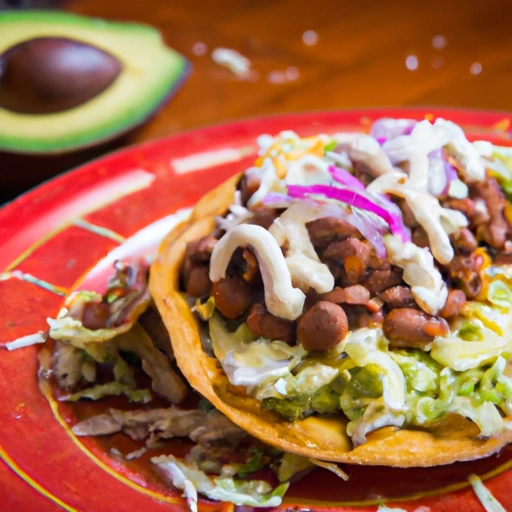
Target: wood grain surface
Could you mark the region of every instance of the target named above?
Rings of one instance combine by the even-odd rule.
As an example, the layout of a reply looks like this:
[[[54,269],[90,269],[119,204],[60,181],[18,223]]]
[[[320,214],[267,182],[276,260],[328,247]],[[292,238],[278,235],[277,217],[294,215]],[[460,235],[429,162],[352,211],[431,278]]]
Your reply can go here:
[[[160,29],[167,43],[189,59],[193,67],[190,76],[178,94],[141,129],[121,142],[126,145],[201,126],[242,118],[288,112],[374,106],[436,105],[505,110],[512,110],[512,0],[379,0],[128,0],[74,0],[66,4],[66,10],[86,15],[148,23]],[[236,49],[253,63],[250,79],[241,79],[211,60],[211,51],[218,46]],[[111,148],[103,148],[56,164],[48,159],[33,166],[41,178],[90,158]],[[304,43],[304,33],[309,31],[310,45]]]

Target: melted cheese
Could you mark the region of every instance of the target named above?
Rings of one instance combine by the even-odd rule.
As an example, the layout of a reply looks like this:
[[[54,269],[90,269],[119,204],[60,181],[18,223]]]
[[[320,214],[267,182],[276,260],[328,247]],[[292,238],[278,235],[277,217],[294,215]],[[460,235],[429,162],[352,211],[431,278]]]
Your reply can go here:
[[[403,278],[405,282],[411,286],[411,292],[417,303],[424,311],[435,316],[445,304],[448,295],[448,291],[440,273],[435,267],[431,253],[426,249],[421,248],[410,242],[403,242],[398,238],[388,234],[384,239],[387,251],[389,262],[403,269]]]
[[[234,228],[223,236],[216,245],[212,253],[210,268],[210,278],[212,282],[216,282],[225,277],[227,268],[234,252],[238,247],[247,246],[253,251],[258,261],[264,284],[266,308],[274,315],[288,320],[295,320],[302,312],[305,299],[304,293],[299,289],[292,287],[290,273],[279,245],[274,237],[265,228],[255,225],[241,225]]]

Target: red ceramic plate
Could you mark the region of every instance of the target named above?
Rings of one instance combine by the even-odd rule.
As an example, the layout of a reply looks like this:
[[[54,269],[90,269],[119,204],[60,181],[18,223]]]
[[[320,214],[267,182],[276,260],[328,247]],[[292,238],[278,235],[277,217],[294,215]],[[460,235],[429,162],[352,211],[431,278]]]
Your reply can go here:
[[[0,344],[46,328],[45,318],[56,315],[66,293],[77,287],[101,287],[109,261],[117,254],[152,251],[160,238],[171,226],[173,216],[162,222],[157,221],[193,204],[204,193],[231,175],[249,166],[254,159],[256,136],[292,128],[302,135],[365,130],[373,119],[383,116],[425,118],[445,117],[459,123],[473,140],[483,138],[506,145],[511,145],[510,114],[441,109],[373,109],[375,110],[299,114],[244,121],[180,134],[113,154],[42,185],[0,210],[0,270]],[[0,362],[0,481],[2,510],[20,510],[139,511],[176,510],[185,508],[181,498],[143,468],[144,459],[127,465],[109,449],[114,441],[73,437],[70,428],[77,420],[75,410],[44,396],[37,387],[37,346],[3,353]],[[511,448],[496,456],[473,463],[429,469],[406,469],[344,467],[352,479],[345,483],[323,470],[317,470],[289,490],[282,509],[327,509],[373,511],[382,503],[416,512],[439,511],[482,511],[482,507],[467,483],[467,475],[478,473],[507,510],[512,510],[512,452]],[[232,505],[203,502],[203,510],[233,510]]]

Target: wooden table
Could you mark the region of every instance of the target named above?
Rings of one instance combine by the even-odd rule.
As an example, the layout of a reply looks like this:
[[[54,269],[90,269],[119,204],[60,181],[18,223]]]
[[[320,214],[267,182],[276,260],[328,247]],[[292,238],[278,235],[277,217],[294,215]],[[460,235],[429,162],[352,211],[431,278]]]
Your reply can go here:
[[[512,110],[512,59],[511,0],[416,0],[347,1],[338,0],[76,0],[67,3],[66,9],[81,14],[153,24],[161,30],[167,43],[188,58],[193,66],[191,75],[177,95],[143,128],[122,143],[130,144],[209,124],[226,122],[232,119],[288,112],[374,106],[415,105],[445,105],[476,108]],[[234,48],[251,60],[253,72],[250,80],[241,79],[212,61],[210,53],[216,47]],[[97,150],[58,163],[57,168],[50,162],[35,166],[41,178],[97,155]]]

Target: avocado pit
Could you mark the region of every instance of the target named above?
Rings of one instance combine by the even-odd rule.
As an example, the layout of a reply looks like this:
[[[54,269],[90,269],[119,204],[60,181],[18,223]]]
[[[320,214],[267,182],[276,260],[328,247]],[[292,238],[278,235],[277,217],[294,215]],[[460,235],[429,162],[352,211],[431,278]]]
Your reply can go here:
[[[48,114],[60,112],[74,108],[94,98],[111,85],[122,70],[122,63],[112,55],[92,45],[71,39],[56,37],[42,37],[25,41],[9,48],[0,56],[0,107],[13,112],[24,114]]]

